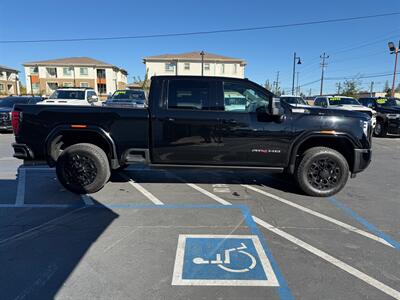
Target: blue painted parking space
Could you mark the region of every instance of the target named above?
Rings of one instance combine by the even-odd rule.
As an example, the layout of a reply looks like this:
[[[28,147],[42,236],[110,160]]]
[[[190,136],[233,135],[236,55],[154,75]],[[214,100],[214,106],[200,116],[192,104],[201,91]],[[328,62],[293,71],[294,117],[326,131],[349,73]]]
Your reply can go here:
[[[278,282],[262,246],[258,236],[254,235],[180,235],[178,243],[173,280],[172,285],[235,285],[258,286],[279,286]]]

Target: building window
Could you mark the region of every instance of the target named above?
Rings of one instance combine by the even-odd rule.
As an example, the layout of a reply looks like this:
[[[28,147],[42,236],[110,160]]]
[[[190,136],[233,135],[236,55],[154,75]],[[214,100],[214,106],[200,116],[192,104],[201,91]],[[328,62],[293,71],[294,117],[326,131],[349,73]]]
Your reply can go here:
[[[105,79],[106,77],[106,73],[105,69],[97,69],[97,78],[101,79]]]
[[[186,70],[190,70],[190,63],[184,63],[184,69]]]
[[[209,71],[210,69],[210,64],[209,63],[205,63],[204,66],[204,70]]]
[[[30,67],[30,74],[38,74],[38,67]]]
[[[80,87],[89,87],[89,84],[86,82],[81,82],[80,85]]]
[[[237,74],[237,64],[234,64],[234,74]]]
[[[57,77],[57,69],[55,68],[46,68],[47,72],[50,77]]]
[[[225,72],[225,64],[221,64],[221,73],[224,74]]]
[[[88,68],[80,68],[80,75],[85,76],[89,75],[88,74]]]
[[[4,91],[4,84],[0,84],[0,93],[3,93]]]
[[[99,94],[106,94],[107,90],[106,92],[106,84],[97,84],[97,89]]]
[[[173,72],[175,68],[175,65],[172,63],[165,63],[165,71],[168,72]]]
[[[35,93],[39,93],[40,89],[39,83],[33,83],[32,86],[32,92]]]
[[[64,67],[63,70],[63,75],[66,76],[71,76],[72,74],[72,68],[70,67]]]
[[[62,84],[64,85],[62,86],[67,87],[73,87],[73,83],[71,82],[66,82]]]

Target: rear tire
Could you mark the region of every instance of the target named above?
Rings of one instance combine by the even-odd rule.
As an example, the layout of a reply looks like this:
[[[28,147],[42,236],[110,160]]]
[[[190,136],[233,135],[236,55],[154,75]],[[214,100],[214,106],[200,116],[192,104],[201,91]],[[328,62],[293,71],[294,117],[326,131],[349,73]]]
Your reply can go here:
[[[345,186],[349,176],[349,167],[347,162],[341,153],[333,149],[325,147],[315,147],[306,151],[303,155],[295,171],[295,177],[299,186],[306,194],[311,196],[326,197],[336,194]]]
[[[380,121],[377,121],[376,125],[373,130],[374,136],[379,137],[385,137],[387,134],[387,128],[384,122]]]
[[[110,175],[110,165],[106,154],[102,149],[95,145],[87,143],[80,143],[68,147],[61,153],[57,160],[56,167],[57,176],[61,184],[70,191],[79,194],[87,194],[94,193],[102,189],[109,179]]]

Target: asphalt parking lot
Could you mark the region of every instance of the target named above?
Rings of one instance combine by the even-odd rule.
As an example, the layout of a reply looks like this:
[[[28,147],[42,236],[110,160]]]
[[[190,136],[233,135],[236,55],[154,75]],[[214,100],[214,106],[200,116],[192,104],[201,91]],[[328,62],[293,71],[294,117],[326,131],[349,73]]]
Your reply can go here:
[[[302,195],[290,179],[283,176],[251,171],[193,170],[154,170],[139,166],[114,174],[106,187],[97,194],[78,196],[65,190],[57,181],[54,170],[44,166],[21,166],[21,161],[12,158],[12,134],[0,134],[0,281],[1,299],[267,299],[400,299],[400,137],[391,137],[373,140],[373,162],[365,172],[350,180],[342,192],[332,198],[314,198]]]

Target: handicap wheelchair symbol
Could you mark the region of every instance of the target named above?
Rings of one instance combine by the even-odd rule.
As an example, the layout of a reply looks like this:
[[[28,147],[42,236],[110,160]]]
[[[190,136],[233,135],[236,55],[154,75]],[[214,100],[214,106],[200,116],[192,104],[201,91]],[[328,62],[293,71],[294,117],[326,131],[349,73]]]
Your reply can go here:
[[[261,242],[257,235],[235,235],[231,234],[227,235],[187,234],[180,234],[178,241],[175,261],[172,281],[172,285],[189,285],[250,286],[280,286]]]
[[[242,242],[240,247],[232,248],[224,250],[224,260],[222,260],[221,255],[221,253],[217,253],[216,256],[215,260],[206,260],[200,257],[196,257],[193,259],[193,263],[198,265],[205,264],[215,264],[220,268],[228,272],[236,273],[240,273],[247,272],[255,268],[256,264],[256,260],[254,256],[246,251],[242,250],[247,249],[246,245]],[[237,251],[242,254],[249,257],[251,261],[250,265],[248,267],[240,269],[232,269],[225,265],[229,265],[231,262],[231,252],[235,252],[233,251]]]

